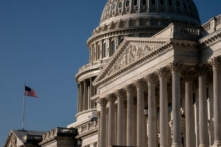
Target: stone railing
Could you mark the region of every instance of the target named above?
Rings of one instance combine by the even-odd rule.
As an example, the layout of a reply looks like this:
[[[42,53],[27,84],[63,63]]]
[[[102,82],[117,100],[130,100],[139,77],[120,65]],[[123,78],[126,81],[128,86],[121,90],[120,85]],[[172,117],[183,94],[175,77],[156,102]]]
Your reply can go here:
[[[98,122],[97,117],[93,117],[92,119],[91,117],[91,120],[84,123],[79,126],[76,127],[77,131],[78,129],[78,134],[80,135],[85,133],[90,132],[90,131],[95,129],[98,128]]]
[[[79,73],[83,72],[94,67],[96,67],[100,65],[105,64],[108,62],[108,59],[104,60],[100,60],[87,64],[83,66],[79,69]]]
[[[173,23],[171,24],[166,28],[161,31],[153,36],[151,37],[154,38],[174,38],[181,39],[196,40],[200,38],[201,36],[201,27],[185,25],[175,24]]]
[[[43,134],[42,137],[43,141],[46,140],[56,137],[61,136],[67,136],[65,137],[69,136],[73,136],[73,137],[77,135],[77,131],[76,129],[68,128],[56,128],[52,130]]]
[[[203,31],[202,30],[202,35],[205,36],[212,33],[217,30],[221,28],[221,15],[218,15],[218,16],[209,20],[209,21],[202,25]]]

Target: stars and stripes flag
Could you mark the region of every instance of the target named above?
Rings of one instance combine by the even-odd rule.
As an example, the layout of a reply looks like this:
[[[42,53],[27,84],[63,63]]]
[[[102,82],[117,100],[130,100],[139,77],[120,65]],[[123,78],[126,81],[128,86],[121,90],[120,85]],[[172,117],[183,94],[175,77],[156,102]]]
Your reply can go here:
[[[29,87],[27,86],[25,86],[25,90],[24,95],[27,96],[38,98],[38,97],[35,91]]]

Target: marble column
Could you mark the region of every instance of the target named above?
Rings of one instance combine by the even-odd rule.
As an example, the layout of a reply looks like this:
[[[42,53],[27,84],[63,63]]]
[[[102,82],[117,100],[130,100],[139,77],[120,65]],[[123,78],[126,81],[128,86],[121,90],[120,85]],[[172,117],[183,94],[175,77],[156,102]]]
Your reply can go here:
[[[101,110],[100,117],[100,147],[105,147],[106,145],[106,137],[107,139],[106,132],[106,110],[107,100],[104,98],[103,98],[99,100]]]
[[[210,118],[209,116],[209,123],[210,121],[209,126],[209,130],[210,134],[209,139],[210,144],[208,145],[212,146],[214,143],[214,119],[213,104],[213,84],[212,82],[208,85],[208,89],[209,103],[209,110],[210,110],[209,114]],[[212,75],[210,80],[212,81],[213,79]]]
[[[152,74],[148,75],[146,79],[147,79],[148,85],[148,147],[155,147],[159,146],[157,144],[158,137],[157,139],[157,121],[156,106],[155,89],[156,79],[157,81],[157,76],[155,74]]]
[[[120,89],[121,90],[117,90],[115,93],[117,96],[118,105],[117,116],[117,145],[123,145],[123,124],[124,126],[122,119],[124,117],[123,112],[124,114],[123,110],[124,112],[124,101],[126,96],[125,95],[124,91]]]
[[[106,142],[105,146],[108,146],[108,142],[109,136],[108,137],[109,133],[108,131],[109,129],[109,109],[107,109],[106,112]]]
[[[136,146],[137,142],[137,98],[134,98],[134,119],[135,117],[134,122],[134,145],[132,146]]]
[[[83,110],[83,101],[84,103],[83,99],[83,95],[82,82],[79,83],[80,89],[80,94],[79,92],[80,100],[80,112],[84,111]]]
[[[137,90],[137,147],[144,147],[145,145],[145,137],[144,132],[145,134],[144,125],[144,85],[145,83],[143,79],[140,79],[135,82]]]
[[[123,123],[124,124],[122,129],[123,131],[122,135],[123,133],[123,146],[126,146],[126,138],[127,134],[126,136],[127,130],[127,122],[126,118],[127,114],[127,103],[128,102],[124,101],[123,117],[122,119]]]
[[[83,102],[83,110],[87,110],[88,106],[88,102],[87,97],[88,97],[87,92],[88,91],[87,88],[87,83],[85,79],[83,83],[84,85],[83,84],[84,88]]]
[[[181,139],[181,120],[180,103],[180,78],[179,71],[182,66],[183,65],[179,62],[172,62],[169,67],[170,67],[172,74],[172,107],[173,125],[173,140],[172,147],[180,147],[182,146]]]
[[[93,108],[94,105],[92,101],[91,102],[91,97],[94,96],[94,88],[92,84],[93,83],[92,76],[90,79],[90,92],[89,96],[90,94],[89,99],[90,105],[89,103],[89,108]]]
[[[100,123],[101,125],[100,116],[100,111],[97,111],[98,123],[98,144],[97,142],[98,146],[99,147],[101,147],[100,142],[101,138],[100,137]]]
[[[209,146],[208,139],[208,129],[207,106],[207,95],[206,90],[207,92],[206,85],[206,81],[207,65],[198,65],[196,68],[197,72],[198,70],[199,78],[199,147],[207,147]]]
[[[115,133],[114,136],[115,134],[114,139],[114,144],[117,145],[117,105],[115,105],[115,124],[114,128],[115,132],[114,130]]]
[[[109,105],[109,115],[108,122],[109,120],[108,125],[109,123],[108,128],[108,146],[110,146],[114,145],[115,129],[114,130],[115,124],[115,115],[114,117],[115,109],[115,102],[116,98],[114,94],[111,94],[107,96]]]
[[[194,112],[195,116],[193,117],[195,117],[194,122],[195,120],[195,127],[196,141],[196,147],[200,146],[199,145],[199,96],[198,92],[199,94],[199,89],[196,89],[195,92],[195,101]],[[196,87],[198,87],[198,85],[199,84],[194,84],[197,85]]]
[[[218,147],[221,146],[221,113],[220,114],[221,110],[220,104],[221,102],[221,77],[220,73],[221,67],[221,58],[219,57],[214,57],[210,62],[213,68],[213,103],[214,121],[214,147]]]
[[[126,90],[127,98],[127,129],[126,144],[128,146],[133,146],[134,144],[134,140],[133,140],[135,136],[134,135],[134,130],[133,132],[134,124],[134,105],[133,92],[135,87],[134,87],[131,85],[127,85],[125,89]]]
[[[81,100],[80,97],[80,85],[79,84],[77,85],[78,91],[78,114],[80,111]]]
[[[162,68],[158,69],[159,80],[160,94],[160,147],[168,147],[168,125],[170,125],[166,122],[168,122],[168,109],[167,92],[167,80],[168,68]]]
[[[195,72],[190,70],[191,71],[185,71],[184,70],[183,75],[185,79],[185,136],[185,143],[186,147],[191,147],[195,146],[195,132],[192,130],[195,130],[194,123],[194,115],[193,98],[193,79]]]

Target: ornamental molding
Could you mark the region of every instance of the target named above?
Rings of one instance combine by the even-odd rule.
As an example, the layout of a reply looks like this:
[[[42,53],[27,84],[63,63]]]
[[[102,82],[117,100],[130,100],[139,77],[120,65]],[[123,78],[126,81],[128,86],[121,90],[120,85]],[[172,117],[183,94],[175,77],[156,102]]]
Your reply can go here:
[[[146,32],[150,33],[154,33],[158,32],[163,29],[157,28],[148,28],[144,26],[140,26],[140,27],[133,28],[129,28],[125,29],[126,28],[121,28],[115,29],[110,31],[110,30],[102,32],[102,33],[97,34],[90,37],[87,42],[88,46],[89,46],[94,43],[107,38],[114,37],[121,35],[122,36],[126,36],[128,34],[133,34],[146,33]]]
[[[149,58],[158,54],[160,50],[157,50],[157,48],[161,49],[162,52],[163,50],[163,49],[171,46],[170,41],[170,39],[162,39],[142,38],[130,38],[128,37],[122,42],[118,49],[109,61],[109,63],[105,65],[103,69],[95,80],[93,84],[97,85],[96,84],[107,77],[111,77],[115,75],[124,69],[124,68],[129,67],[138,61],[144,58],[145,58],[145,56],[149,54]],[[135,44],[139,44],[140,45],[135,45]],[[158,48],[161,47],[163,48]]]
[[[206,36],[199,40],[199,44],[202,45],[210,46],[211,45],[215,43],[216,43],[216,42],[221,40],[221,29],[218,30],[213,33]]]
[[[170,50],[175,46],[186,46],[193,47],[197,46],[195,41],[191,41],[171,39],[167,39],[145,38],[133,38],[127,37],[121,44],[118,49],[109,61],[109,63],[105,65],[103,69],[99,74],[92,85],[99,87],[116,78],[126,72],[150,60],[152,60],[162,54]],[[134,44],[139,44],[137,45]]]

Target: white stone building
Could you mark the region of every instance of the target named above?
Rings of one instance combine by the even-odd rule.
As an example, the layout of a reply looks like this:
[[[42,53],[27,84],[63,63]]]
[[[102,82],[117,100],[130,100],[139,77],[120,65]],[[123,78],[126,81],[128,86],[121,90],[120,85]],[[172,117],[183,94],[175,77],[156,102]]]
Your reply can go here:
[[[108,0],[104,8],[99,26],[95,28],[91,36],[87,42],[90,53],[90,60],[88,64],[79,69],[76,78],[78,85],[78,112],[76,115],[76,122],[67,126],[67,129],[55,129],[49,132],[42,133],[42,139],[37,146],[50,147],[108,147],[116,145],[118,146],[155,147],[207,147],[212,146],[217,147],[221,146],[221,77],[220,73],[221,65],[221,15],[211,19],[206,24],[201,24],[197,8],[192,0]],[[15,138],[9,136],[4,147],[10,147]]]

